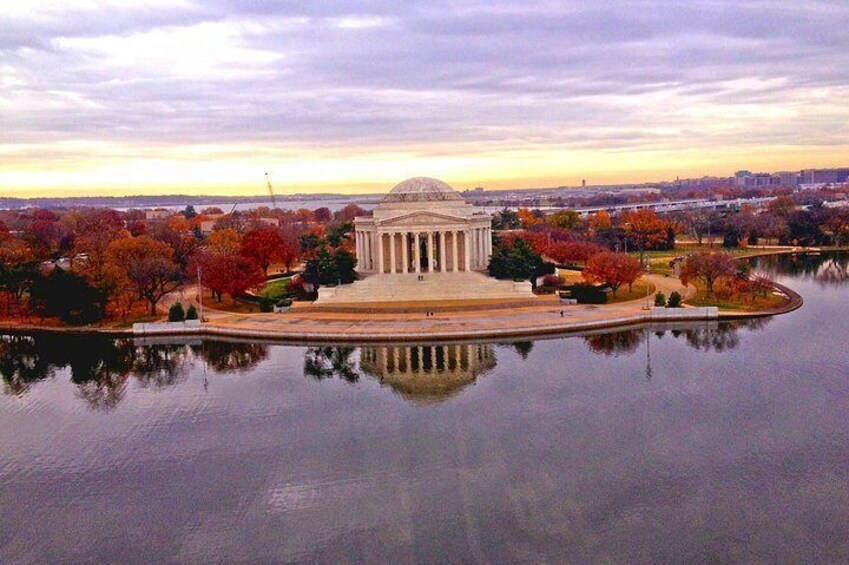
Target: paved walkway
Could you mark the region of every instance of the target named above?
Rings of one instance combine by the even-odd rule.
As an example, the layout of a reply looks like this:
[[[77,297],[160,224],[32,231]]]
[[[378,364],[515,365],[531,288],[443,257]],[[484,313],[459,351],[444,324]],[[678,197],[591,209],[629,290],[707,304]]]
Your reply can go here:
[[[557,333],[645,322],[649,320],[645,299],[636,300],[617,304],[564,306],[548,303],[544,305],[505,309],[492,309],[462,312],[454,311],[427,316],[423,313],[386,313],[298,312],[294,310],[284,314],[235,314],[206,308],[204,330],[214,334],[289,340],[351,341],[410,341],[439,338],[450,339],[485,337],[501,337]],[[675,290],[687,297],[693,290],[683,287],[676,278],[650,274],[647,279],[666,295]],[[165,308],[178,299],[185,301],[195,299],[195,290],[188,290],[181,297],[175,294],[162,301]]]

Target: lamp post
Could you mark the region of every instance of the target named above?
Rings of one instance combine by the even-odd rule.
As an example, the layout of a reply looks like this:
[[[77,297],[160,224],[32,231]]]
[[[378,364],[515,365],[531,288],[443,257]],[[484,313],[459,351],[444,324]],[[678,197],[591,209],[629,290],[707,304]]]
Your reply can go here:
[[[203,313],[202,290],[201,280],[202,276],[202,268],[199,264],[197,275],[197,294],[199,306],[199,319],[202,323],[204,319]]]

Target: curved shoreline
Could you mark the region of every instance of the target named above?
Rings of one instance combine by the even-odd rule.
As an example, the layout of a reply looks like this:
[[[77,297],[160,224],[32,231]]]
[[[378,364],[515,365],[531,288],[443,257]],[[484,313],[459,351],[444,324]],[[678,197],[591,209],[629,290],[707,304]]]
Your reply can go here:
[[[452,341],[494,339],[508,339],[568,336],[594,330],[628,328],[632,326],[682,322],[711,322],[766,317],[786,313],[801,307],[802,300],[798,293],[782,286],[782,290],[792,297],[790,303],[781,309],[767,312],[720,313],[712,316],[706,314],[704,308],[684,308],[675,319],[654,317],[650,309],[627,315],[606,316],[591,320],[561,321],[559,317],[550,316],[552,323],[527,326],[499,327],[495,324],[479,329],[453,329],[439,330],[435,328],[420,327],[414,331],[401,332],[377,321],[370,323],[370,331],[347,331],[330,329],[326,331],[307,331],[297,328],[279,328],[264,330],[253,327],[239,327],[208,322],[199,328],[190,330],[138,333],[130,329],[84,328],[55,328],[32,326],[10,326],[0,328],[0,333],[13,334],[51,334],[92,335],[117,338],[198,337],[225,337],[262,340],[297,344],[316,343],[358,344],[363,343],[410,343],[432,341]],[[540,312],[538,316],[544,320],[546,312]]]
[[[291,343],[410,343],[415,342],[534,338],[564,336],[590,331],[669,322],[719,321],[769,317],[791,312],[803,306],[803,297],[789,287],[773,282],[773,286],[789,298],[780,308],[758,312],[736,311],[712,312],[705,308],[687,307],[667,314],[643,308],[643,300],[598,307],[549,305],[531,308],[499,309],[488,311],[451,312],[430,317],[298,313],[278,314],[223,315],[206,322],[199,328],[170,328],[164,325],[154,331],[135,331],[130,328],[123,329],[90,327],[73,328],[30,325],[0,325],[0,333],[13,335],[34,334],[88,335],[118,338],[200,337],[225,337]],[[757,255],[788,254],[782,250]]]

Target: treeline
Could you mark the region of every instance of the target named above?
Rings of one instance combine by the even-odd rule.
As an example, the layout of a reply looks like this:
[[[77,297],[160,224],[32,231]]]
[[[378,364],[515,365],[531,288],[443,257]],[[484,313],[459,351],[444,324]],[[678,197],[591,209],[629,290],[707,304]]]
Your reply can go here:
[[[198,279],[220,299],[225,294],[235,298],[264,282],[272,264],[288,272],[305,260],[315,274],[315,280],[299,282],[303,286],[322,282],[330,277],[349,283],[356,262],[351,241],[352,218],[367,212],[352,204],[334,214],[327,207],[314,210],[256,210],[226,214],[215,208],[198,213],[190,205],[181,213],[149,221],[141,211],[120,212],[109,209],[81,209],[61,213],[40,209],[0,212],[0,316],[55,318],[71,324],[85,324],[106,320],[125,320],[157,315],[157,306],[164,295]],[[212,223],[211,232],[202,229]],[[326,255],[332,256],[330,269]]]

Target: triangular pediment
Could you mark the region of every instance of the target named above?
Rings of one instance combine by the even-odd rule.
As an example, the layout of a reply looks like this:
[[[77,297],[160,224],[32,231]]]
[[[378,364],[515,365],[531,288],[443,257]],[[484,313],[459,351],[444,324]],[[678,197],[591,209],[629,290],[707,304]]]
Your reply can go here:
[[[375,221],[377,225],[382,226],[419,225],[439,225],[449,223],[467,223],[468,217],[439,212],[427,211],[415,211],[413,212]]]

